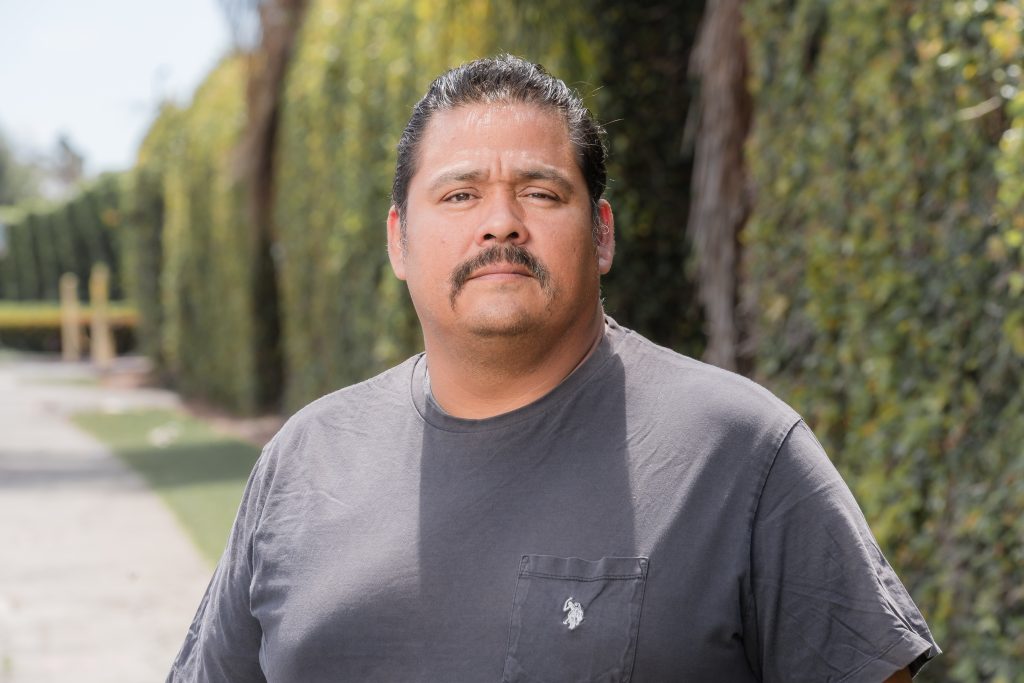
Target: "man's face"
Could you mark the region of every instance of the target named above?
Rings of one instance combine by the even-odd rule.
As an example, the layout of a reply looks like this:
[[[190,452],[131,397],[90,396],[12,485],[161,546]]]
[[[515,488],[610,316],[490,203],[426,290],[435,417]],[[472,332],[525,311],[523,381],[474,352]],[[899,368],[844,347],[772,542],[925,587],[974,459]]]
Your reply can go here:
[[[614,248],[611,207],[602,200],[599,209],[606,228],[595,242],[593,235],[591,209],[585,181],[578,166],[565,124],[557,112],[523,104],[476,104],[437,113],[429,123],[419,147],[416,172],[409,185],[405,231],[393,206],[388,219],[389,254],[396,276],[406,281],[426,336],[466,333],[481,336],[514,336],[534,331],[567,329],[584,314],[592,314],[599,299],[599,277],[610,269]]]

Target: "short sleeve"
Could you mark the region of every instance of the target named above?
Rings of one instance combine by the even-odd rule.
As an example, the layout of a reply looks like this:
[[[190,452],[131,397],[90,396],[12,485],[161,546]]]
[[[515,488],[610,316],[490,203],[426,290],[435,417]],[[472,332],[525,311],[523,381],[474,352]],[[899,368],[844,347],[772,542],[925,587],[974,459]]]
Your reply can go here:
[[[249,478],[226,547],[168,676],[167,683],[228,683],[265,682],[259,659],[262,631],[259,623],[250,611],[250,590],[252,578],[252,539],[262,510],[267,473],[268,445]]]
[[[799,421],[783,442],[768,473],[754,519],[751,546],[751,603],[745,614],[745,647],[752,666],[766,683],[784,681],[879,683],[907,665],[914,675],[927,660],[941,653],[918,609],[881,552],[853,496],[807,426]]]

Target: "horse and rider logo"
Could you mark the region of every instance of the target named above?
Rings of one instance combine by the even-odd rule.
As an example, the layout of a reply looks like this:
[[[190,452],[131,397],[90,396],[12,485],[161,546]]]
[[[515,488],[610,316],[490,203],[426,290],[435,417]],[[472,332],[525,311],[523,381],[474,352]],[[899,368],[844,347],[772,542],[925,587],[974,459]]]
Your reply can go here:
[[[571,631],[579,627],[584,619],[584,612],[580,603],[570,597],[564,602],[563,611],[568,612],[567,616],[562,622]]]

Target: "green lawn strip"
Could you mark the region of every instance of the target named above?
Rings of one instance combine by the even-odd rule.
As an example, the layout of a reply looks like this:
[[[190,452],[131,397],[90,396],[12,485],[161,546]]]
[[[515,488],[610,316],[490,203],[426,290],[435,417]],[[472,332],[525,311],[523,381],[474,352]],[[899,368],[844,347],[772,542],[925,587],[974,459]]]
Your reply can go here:
[[[74,417],[75,423],[107,444],[114,452],[142,475],[150,486],[160,495],[178,518],[203,555],[212,563],[216,563],[222,553],[250,471],[260,451],[254,446],[219,434],[204,422],[178,412],[166,410],[148,410],[115,414],[98,412],[82,413]]]

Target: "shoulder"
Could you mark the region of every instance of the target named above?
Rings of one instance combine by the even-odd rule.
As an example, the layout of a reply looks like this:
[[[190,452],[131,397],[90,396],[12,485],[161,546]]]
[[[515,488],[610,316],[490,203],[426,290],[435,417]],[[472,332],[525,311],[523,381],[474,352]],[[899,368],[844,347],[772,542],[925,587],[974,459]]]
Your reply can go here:
[[[747,432],[768,432],[777,447],[801,417],[792,408],[766,388],[743,376],[708,364],[658,345],[635,332],[615,325],[610,331],[617,354],[622,363],[627,390],[627,398],[647,411],[664,416],[684,417],[687,423],[714,432],[723,430]]]
[[[264,449],[264,453],[284,450],[291,451],[304,442],[319,435],[333,435],[356,429],[364,429],[369,425],[384,425],[397,413],[412,409],[409,387],[414,366],[423,354],[418,354],[400,364],[362,382],[339,389],[310,403],[291,416]]]

